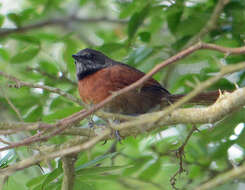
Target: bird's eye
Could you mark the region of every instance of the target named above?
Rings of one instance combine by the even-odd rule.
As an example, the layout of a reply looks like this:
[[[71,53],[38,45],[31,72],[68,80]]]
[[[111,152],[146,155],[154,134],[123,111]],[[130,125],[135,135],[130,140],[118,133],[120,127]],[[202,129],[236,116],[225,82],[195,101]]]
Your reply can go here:
[[[83,56],[87,59],[93,59],[94,57],[94,55],[90,53],[87,54]]]

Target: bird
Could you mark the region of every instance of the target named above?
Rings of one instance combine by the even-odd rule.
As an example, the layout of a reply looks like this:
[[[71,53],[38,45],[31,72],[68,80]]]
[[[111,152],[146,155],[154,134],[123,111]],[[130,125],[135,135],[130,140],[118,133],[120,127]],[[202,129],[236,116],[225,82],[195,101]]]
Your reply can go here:
[[[80,96],[84,103],[91,105],[94,105],[99,103],[105,99],[113,93],[130,85],[143,77],[145,73],[133,67],[110,58],[101,52],[90,48],[86,48],[72,55],[73,59],[75,60],[76,74],[78,81],[78,89]],[[138,88],[129,91],[116,97],[102,108],[103,110],[108,112],[129,115],[137,115],[146,113],[161,109],[175,102],[187,94],[172,94],[160,84],[157,80],[150,78]],[[203,104],[213,104],[218,98],[221,93],[218,90],[202,93],[201,93],[189,101],[190,103]]]

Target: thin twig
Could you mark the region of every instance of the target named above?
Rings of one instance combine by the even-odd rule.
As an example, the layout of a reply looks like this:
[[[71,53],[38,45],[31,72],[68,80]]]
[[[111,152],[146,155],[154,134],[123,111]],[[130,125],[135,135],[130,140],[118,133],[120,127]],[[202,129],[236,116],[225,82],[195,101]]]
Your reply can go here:
[[[224,8],[230,1],[231,0],[219,0],[216,5],[213,12],[212,13],[210,18],[206,24],[200,31],[200,32],[192,37],[184,47],[185,48],[186,48],[196,43],[201,39],[207,34],[216,28],[217,28],[217,22]]]
[[[4,96],[7,102],[14,111],[21,122],[22,120],[23,122],[23,119],[19,111],[15,106],[7,95],[2,87],[0,87],[0,89],[2,92],[2,93]]]
[[[179,158],[179,168],[173,176],[171,177],[170,181],[171,185],[173,188],[173,189],[177,190],[176,183],[177,179],[176,178],[177,175],[181,175],[182,173],[186,171],[183,166],[183,159],[185,152],[184,154],[184,149],[186,145],[193,133],[193,132],[197,130],[196,126],[193,126],[191,130],[188,134],[183,143],[178,149],[176,152],[176,157]]]
[[[10,80],[16,83],[17,84],[13,86],[11,85],[8,86],[13,87],[19,88],[24,86],[34,88],[38,88],[46,90],[50,92],[58,94],[72,101],[72,102],[76,102],[78,104],[82,106],[85,106],[85,104],[79,99],[64,91],[58,88],[56,88],[44,85],[39,84],[35,84],[28,82],[26,82],[22,81],[15,77],[5,73],[1,71],[0,70],[0,75],[1,75]]]
[[[13,144],[9,142],[1,138],[0,137],[0,142],[2,142],[4,144],[10,145]]]
[[[27,71],[35,71],[39,73],[44,76],[47,76],[48,78],[60,81],[67,82],[73,85],[73,86],[77,86],[77,82],[73,81],[65,76],[66,75],[59,76],[61,77],[53,75],[43,71],[39,68],[37,68],[27,67],[27,69],[26,67]]]

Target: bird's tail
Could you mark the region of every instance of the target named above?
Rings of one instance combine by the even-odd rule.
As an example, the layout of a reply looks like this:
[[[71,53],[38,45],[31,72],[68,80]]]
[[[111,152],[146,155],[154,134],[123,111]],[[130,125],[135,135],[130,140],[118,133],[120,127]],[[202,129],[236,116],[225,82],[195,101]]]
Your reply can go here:
[[[187,104],[191,104],[204,105],[208,105],[213,104],[219,97],[221,92],[222,93],[225,91],[215,90],[217,91],[212,91],[201,93],[196,96],[190,100],[189,100]],[[174,95],[170,95],[167,99],[172,103],[176,102],[177,101],[187,95],[188,94],[172,94]]]

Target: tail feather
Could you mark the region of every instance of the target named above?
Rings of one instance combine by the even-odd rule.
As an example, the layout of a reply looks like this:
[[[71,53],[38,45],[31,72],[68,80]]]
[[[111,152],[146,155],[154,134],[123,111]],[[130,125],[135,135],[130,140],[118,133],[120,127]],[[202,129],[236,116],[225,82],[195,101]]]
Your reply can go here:
[[[220,91],[218,90],[214,91],[213,91],[201,93],[196,96],[190,100],[189,99],[188,103],[193,104],[204,105],[208,105],[212,104],[218,99],[220,95]],[[168,100],[173,103],[177,101],[187,95],[188,94],[173,94],[168,97]]]

